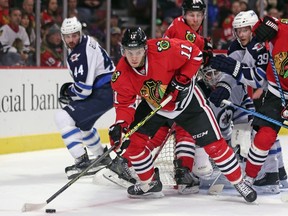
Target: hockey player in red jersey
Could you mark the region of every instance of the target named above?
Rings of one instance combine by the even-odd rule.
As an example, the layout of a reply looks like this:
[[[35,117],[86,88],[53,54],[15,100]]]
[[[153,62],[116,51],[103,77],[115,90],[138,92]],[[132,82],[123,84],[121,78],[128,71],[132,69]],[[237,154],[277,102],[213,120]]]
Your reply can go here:
[[[210,59],[213,55],[212,51],[213,51],[212,45],[210,42],[210,38],[204,38],[201,34],[203,21],[205,17],[205,13],[206,5],[203,0],[183,0],[182,7],[183,15],[173,20],[173,21],[164,34],[163,37],[168,38],[176,38],[189,41],[193,43],[199,47],[203,54],[203,61],[204,65],[208,64]]]
[[[288,24],[286,19],[280,20],[267,16],[263,20],[258,22],[254,27],[253,31],[258,41],[265,42],[272,57],[269,62],[266,72],[268,83],[268,90],[265,96],[263,106],[258,110],[263,114],[278,121],[283,122],[288,119],[284,112],[287,111],[288,87],[288,78],[287,80],[288,72],[287,70],[288,66],[288,43],[287,39],[288,29]],[[254,143],[250,149],[248,156],[246,167],[246,180],[252,184],[266,159],[270,149],[276,140],[278,132],[280,131],[280,127],[256,117],[253,124],[258,126],[259,128],[254,140]]]
[[[175,156],[176,160],[174,161],[175,167],[175,179],[178,186],[178,192],[182,194],[195,193],[199,191],[199,180],[192,174],[188,174],[192,172],[192,165],[193,167],[193,171],[198,177],[211,175],[213,170],[208,156],[202,148],[195,147],[195,142],[189,133],[185,131],[181,126],[177,125],[175,127],[175,137],[176,141],[175,152]],[[205,17],[206,3],[202,0],[184,0],[182,4],[182,9],[183,15],[174,19],[163,36],[165,38],[176,38],[188,41],[198,46],[198,48],[202,51],[203,55],[202,64],[206,65],[209,63],[209,59],[213,56],[213,49],[209,39],[200,35],[201,33],[203,21]],[[165,138],[165,132],[167,135],[168,129],[167,126],[161,127],[151,141],[153,143]],[[186,153],[185,149],[185,145],[193,146],[193,152]],[[185,172],[186,180],[184,183],[181,179]],[[194,156],[196,159],[194,162]]]
[[[115,145],[118,150],[122,150],[126,148],[125,157],[129,158],[134,169],[140,180],[140,182],[127,188],[129,197],[137,198],[150,197],[163,197],[162,186],[157,168],[154,169],[151,152],[147,146],[148,139],[153,136],[160,127],[167,123],[167,121],[172,120],[185,129],[196,140],[196,144],[204,148],[208,154],[230,182],[234,185],[237,190],[244,198],[248,202],[252,202],[256,200],[257,196],[256,192],[244,182],[240,167],[233,151],[222,137],[215,118],[202,93],[195,83],[196,74],[202,62],[202,53],[196,45],[185,40],[173,39],[158,39],[146,40],[146,36],[141,28],[132,28],[125,31],[122,41],[122,46],[123,56],[120,60],[114,73],[112,79],[112,87],[114,91],[114,105],[116,109],[116,122],[109,128],[109,133],[111,145]],[[121,141],[122,134],[134,126],[155,108],[168,95],[172,95],[172,100],[137,131],[130,136],[130,144]],[[144,98],[135,110],[135,100],[138,95]],[[192,146],[187,146],[187,151],[193,151]]]

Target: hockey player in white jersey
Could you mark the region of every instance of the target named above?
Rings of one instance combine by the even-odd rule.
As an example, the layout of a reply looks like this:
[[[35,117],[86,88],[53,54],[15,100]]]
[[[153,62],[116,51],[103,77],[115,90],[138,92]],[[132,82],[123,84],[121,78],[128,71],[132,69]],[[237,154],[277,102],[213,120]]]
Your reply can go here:
[[[104,149],[101,143],[99,135],[94,125],[97,119],[103,115],[107,111],[113,107],[113,94],[110,82],[112,74],[115,70],[115,66],[106,52],[98,43],[94,38],[87,35],[82,34],[82,26],[75,16],[72,18],[66,18],[63,22],[61,28],[62,39],[68,51],[67,62],[68,69],[73,79],[73,82],[64,83],[61,88],[59,101],[66,105],[63,109],[57,112],[55,116],[56,124],[59,129],[65,144],[70,153],[75,160],[75,165],[66,167],[65,171],[69,179],[73,178],[91,163],[88,156],[86,148],[96,157],[103,154]],[[108,157],[102,160],[102,165],[106,165],[111,162],[111,158]],[[89,169],[88,175],[94,174],[99,167]]]
[[[265,47],[252,36],[252,28],[258,21],[258,17],[255,12],[250,10],[245,12],[240,12],[235,18],[233,22],[233,28],[237,39],[231,43],[228,53],[229,57],[222,56],[217,56],[211,60],[212,67],[216,69],[232,75],[237,81],[253,87],[254,88],[262,88],[266,91],[268,84],[266,77],[266,70],[268,63],[268,53]],[[286,187],[287,186],[287,175],[283,163],[281,147],[278,139],[272,147],[261,171],[255,181],[254,185],[258,192],[279,193],[279,178],[282,183],[281,186]],[[217,103],[221,103],[221,99],[215,102]]]
[[[234,149],[235,151],[239,152],[240,156],[239,160],[246,155],[251,145],[251,133],[252,129],[251,124],[252,116],[242,111],[229,106],[216,106],[212,103],[210,103],[210,107],[211,107],[213,111],[219,126],[221,130],[222,135],[226,140]],[[215,100],[215,97],[221,97],[225,96],[225,98],[236,104],[239,104],[249,110],[255,111],[252,99],[248,95],[248,94],[244,85],[235,81],[232,77],[214,69],[213,70],[210,65],[203,68],[199,71],[199,79],[197,83],[200,87],[208,99],[212,98],[212,100]],[[246,141],[239,147],[239,142],[236,142],[230,138],[232,138],[233,128],[236,128],[235,130],[239,130],[237,128],[241,128],[241,133],[246,136],[241,138]],[[217,176],[219,172],[214,169],[214,173],[210,176],[200,178],[201,182],[200,186],[205,187],[209,186],[214,180]],[[223,183],[227,186],[231,186],[229,182],[225,178],[220,177],[216,184]],[[225,94],[218,95],[218,90],[225,87]],[[233,88],[229,87],[233,84]],[[202,163],[206,163],[203,160]]]

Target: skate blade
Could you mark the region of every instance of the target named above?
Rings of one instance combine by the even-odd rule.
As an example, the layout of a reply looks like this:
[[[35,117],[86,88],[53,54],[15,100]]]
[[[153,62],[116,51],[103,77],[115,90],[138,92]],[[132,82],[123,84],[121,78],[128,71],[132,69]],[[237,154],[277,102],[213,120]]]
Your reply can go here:
[[[199,193],[199,186],[187,187],[187,185],[178,185],[178,193],[183,195],[194,194]]]
[[[253,187],[259,195],[260,194],[278,194],[280,193],[280,189],[278,185],[271,185],[261,186],[257,186],[253,185]]]
[[[164,197],[164,194],[161,192],[149,192],[147,193],[146,193],[142,195],[134,195],[128,194],[128,197],[134,199],[156,199]]]

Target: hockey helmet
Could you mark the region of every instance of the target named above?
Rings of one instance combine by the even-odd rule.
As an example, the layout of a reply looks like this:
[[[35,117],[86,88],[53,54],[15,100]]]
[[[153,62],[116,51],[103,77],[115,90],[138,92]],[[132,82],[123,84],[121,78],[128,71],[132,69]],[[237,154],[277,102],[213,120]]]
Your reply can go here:
[[[253,10],[248,10],[250,11],[243,11],[237,14],[234,19],[232,24],[233,30],[233,32],[238,41],[241,46],[242,47],[243,47],[238,35],[237,36],[236,29],[244,27],[251,27],[251,36],[250,41],[252,38],[252,30],[254,26],[258,21],[259,19],[257,15]]]
[[[184,14],[188,11],[202,11],[204,12],[206,8],[206,5],[204,1],[202,0],[184,0],[182,4],[182,6],[183,14]]]
[[[200,77],[201,77],[207,86],[211,87],[215,87],[219,81],[222,75],[223,74],[215,69],[214,69],[209,65],[200,69],[199,72]]]
[[[82,25],[76,17],[71,17],[73,18],[65,18],[63,22],[62,21],[61,32],[64,36],[66,34],[70,34],[78,32],[80,32],[81,35],[82,33]]]
[[[145,32],[139,27],[137,28],[130,28],[126,29],[126,30],[123,36],[122,41],[122,45],[124,49],[131,49],[144,47],[146,46],[147,38]]]
[[[257,15],[253,10],[248,10],[250,11],[243,11],[237,14],[234,19],[232,25],[234,30],[238,28],[250,26],[251,28],[252,29],[254,25],[258,22],[259,19]]]

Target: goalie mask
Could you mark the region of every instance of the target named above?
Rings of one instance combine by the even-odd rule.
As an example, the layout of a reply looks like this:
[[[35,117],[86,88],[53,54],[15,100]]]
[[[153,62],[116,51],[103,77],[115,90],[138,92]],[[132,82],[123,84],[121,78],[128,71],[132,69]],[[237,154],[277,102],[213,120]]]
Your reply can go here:
[[[233,30],[233,32],[238,41],[242,47],[245,46],[251,41],[252,37],[252,30],[254,26],[258,21],[259,19],[257,15],[253,10],[248,10],[250,11],[243,11],[237,14],[234,19],[232,24]],[[245,27],[250,27],[251,35],[249,32],[249,37],[247,43],[246,41],[239,37],[239,30],[240,32],[242,27],[243,28]],[[247,44],[244,44],[245,43]]]
[[[222,75],[222,73],[221,72],[214,69],[209,66],[205,66],[207,67],[204,67],[199,70],[199,74],[200,76],[203,80],[206,85],[210,87],[215,87],[219,81]]]

